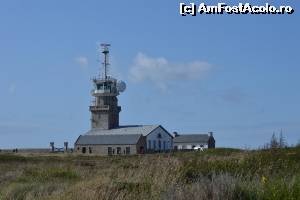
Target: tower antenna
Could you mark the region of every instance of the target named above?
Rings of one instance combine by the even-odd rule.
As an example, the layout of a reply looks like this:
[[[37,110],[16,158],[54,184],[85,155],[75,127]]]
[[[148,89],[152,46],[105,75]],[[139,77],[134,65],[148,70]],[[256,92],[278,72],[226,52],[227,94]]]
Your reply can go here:
[[[103,55],[104,53],[104,62],[102,63],[104,68],[104,79],[107,80],[108,76],[108,66],[110,65],[109,62],[108,58],[109,52],[109,48],[111,45],[109,44],[103,43],[101,44],[102,50]]]

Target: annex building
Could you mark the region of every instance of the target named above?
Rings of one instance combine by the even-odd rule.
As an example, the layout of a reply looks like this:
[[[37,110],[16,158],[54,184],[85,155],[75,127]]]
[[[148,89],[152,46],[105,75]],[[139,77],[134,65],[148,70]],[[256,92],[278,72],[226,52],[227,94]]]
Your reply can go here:
[[[198,149],[215,148],[215,140],[212,132],[207,133],[209,134],[175,134],[174,136],[173,142],[174,150],[193,150]]]

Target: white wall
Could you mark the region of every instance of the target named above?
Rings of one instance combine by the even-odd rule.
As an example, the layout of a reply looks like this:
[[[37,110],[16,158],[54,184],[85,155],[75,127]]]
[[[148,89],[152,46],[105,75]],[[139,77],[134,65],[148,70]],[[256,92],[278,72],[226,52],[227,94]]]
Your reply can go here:
[[[182,149],[193,149],[192,147],[194,146],[199,148],[201,146],[205,149],[209,148],[208,147],[208,144],[206,143],[188,143],[184,144],[180,143],[182,144],[174,144],[175,147],[176,145],[179,150]]]
[[[171,150],[173,147],[172,143],[173,139],[165,130],[160,127],[158,127],[151,133],[146,137],[147,143],[147,148],[148,150]],[[161,149],[159,149],[159,140],[161,143]],[[149,141],[151,141],[151,145],[149,149]],[[158,134],[162,135],[161,136],[161,138],[158,138]],[[156,148],[154,148],[154,143],[156,143]],[[164,141],[165,143],[165,149],[164,148]]]

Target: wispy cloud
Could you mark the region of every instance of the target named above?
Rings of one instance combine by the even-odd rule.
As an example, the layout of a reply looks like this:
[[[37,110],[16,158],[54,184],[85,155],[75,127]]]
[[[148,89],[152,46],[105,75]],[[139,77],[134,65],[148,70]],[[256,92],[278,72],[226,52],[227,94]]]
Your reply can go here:
[[[153,58],[146,55],[142,53],[138,53],[134,60],[133,66],[130,69],[129,76],[130,80],[135,82],[150,81],[156,84],[159,88],[163,90],[167,89],[169,81],[180,80],[197,80],[203,77],[203,75],[209,71],[213,67],[209,63],[201,61],[194,61],[186,63],[176,63],[168,61],[166,58],[162,57]]]
[[[13,121],[15,122],[0,122],[0,135],[17,134],[27,134],[36,132],[41,130],[41,128],[39,125],[31,123],[17,122]]]
[[[234,88],[230,88],[225,90],[221,93],[221,98],[225,101],[230,103],[237,104],[242,103],[247,97],[247,96],[241,88],[233,87]]]
[[[15,94],[16,90],[16,85],[13,83],[11,83],[8,88],[9,95],[10,94]]]
[[[85,71],[87,69],[88,65],[88,59],[87,58],[83,56],[78,56],[80,57],[76,57],[74,60],[80,67],[81,69]]]
[[[117,60],[114,56],[110,56],[110,61],[109,59],[110,64],[108,70],[108,74],[120,80],[124,79],[123,75],[121,71],[121,67],[120,69],[119,64]],[[103,67],[100,69],[103,70]]]

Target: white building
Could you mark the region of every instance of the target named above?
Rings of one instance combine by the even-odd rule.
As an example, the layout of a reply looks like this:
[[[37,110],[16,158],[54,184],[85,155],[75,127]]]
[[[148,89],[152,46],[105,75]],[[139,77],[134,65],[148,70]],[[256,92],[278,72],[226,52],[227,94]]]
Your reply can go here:
[[[212,132],[207,133],[209,134],[179,134],[181,135],[176,134],[173,140],[173,145],[175,150],[189,150],[196,149],[215,148],[215,140]]]

